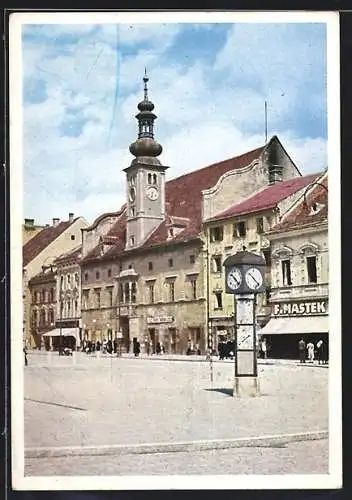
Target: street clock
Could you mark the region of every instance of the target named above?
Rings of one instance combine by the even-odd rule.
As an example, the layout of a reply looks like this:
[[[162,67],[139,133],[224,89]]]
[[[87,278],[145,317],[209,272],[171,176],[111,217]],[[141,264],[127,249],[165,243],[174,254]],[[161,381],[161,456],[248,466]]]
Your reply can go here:
[[[266,263],[264,258],[259,255],[246,251],[242,251],[226,258],[224,262],[226,281],[226,293],[235,294],[244,294],[259,293],[264,291],[264,275]]]

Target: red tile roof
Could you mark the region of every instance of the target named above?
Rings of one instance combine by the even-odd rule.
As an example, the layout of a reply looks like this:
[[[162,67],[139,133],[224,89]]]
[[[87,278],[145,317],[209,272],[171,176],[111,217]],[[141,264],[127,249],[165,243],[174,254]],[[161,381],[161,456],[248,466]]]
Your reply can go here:
[[[312,174],[306,176],[298,177],[277,183],[266,188],[247,199],[230,207],[208,220],[210,221],[214,221],[227,219],[236,216],[269,210],[277,206],[279,202],[285,199],[309,184],[321,174]]]
[[[59,223],[56,227],[51,226],[45,227],[37,234],[26,243],[23,247],[23,266],[25,266],[29,263],[36,257],[50,244],[64,232],[69,226],[75,222],[79,218],[75,218],[72,222],[68,221],[63,221]]]
[[[165,190],[166,208],[166,220],[161,223],[141,247],[146,248],[163,244],[170,245],[176,242],[197,238],[202,227],[202,191],[214,186],[222,175],[232,170],[248,166],[262,154],[264,146],[243,154],[208,166],[181,176],[166,182]],[[124,213],[106,236],[118,236],[118,242],[109,250],[102,255],[102,244],[98,245],[84,258],[83,263],[92,260],[105,260],[119,256],[125,251],[125,241],[126,213]],[[171,223],[176,227],[185,227],[172,238],[168,238],[168,227]]]
[[[317,179],[317,184],[312,183],[312,188],[308,191],[306,196],[302,196],[302,198],[287,211],[283,218],[268,234],[282,232],[294,229],[326,222],[328,217],[328,180],[326,176],[325,178]],[[315,203],[318,209],[316,212],[312,209]]]

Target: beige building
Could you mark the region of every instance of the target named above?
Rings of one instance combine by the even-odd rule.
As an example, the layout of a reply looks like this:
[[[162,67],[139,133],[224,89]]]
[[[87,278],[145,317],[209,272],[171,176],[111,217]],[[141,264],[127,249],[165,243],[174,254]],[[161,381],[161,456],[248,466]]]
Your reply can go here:
[[[300,176],[299,172],[281,145],[277,137],[273,137],[266,146],[195,171],[172,180],[166,181],[167,168],[158,159],[163,149],[154,139],[154,104],[148,99],[147,79],[145,75],[144,99],[138,105],[138,138],[130,147],[130,151],[135,158],[125,170],[126,176],[126,203],[118,212],[101,215],[93,224],[82,231],[82,326],[85,338],[102,340],[122,336],[123,347],[129,351],[137,340],[145,351],[156,351],[159,342],[169,352],[185,352],[199,348],[203,353],[208,347],[208,324],[209,312],[207,308],[208,278],[208,248],[202,224],[235,203],[240,203],[270,184]],[[215,245],[210,250],[216,252]]]
[[[50,349],[50,339],[44,335],[55,327],[56,315],[56,271],[55,266],[51,266],[43,267],[41,272],[29,280],[28,287],[28,292],[31,298],[30,303],[30,322],[31,334],[35,347]]]
[[[267,325],[261,330],[260,335],[266,338],[271,348],[271,357],[298,357],[298,341],[302,338],[307,342],[311,341],[315,344],[321,338],[327,345],[329,327],[328,323],[329,269],[328,224],[328,176],[327,171],[308,186],[304,193],[286,212],[279,223],[275,226],[266,235],[270,241],[272,250],[271,291],[271,318]]]
[[[42,230],[45,226],[37,225],[35,225],[34,220],[35,219],[26,218],[25,220],[24,218],[24,223],[22,226],[22,245],[25,245],[28,241]]]
[[[270,243],[265,233],[279,222],[281,216],[294,201],[300,198],[309,184],[317,178],[318,174],[313,174],[304,177],[300,176],[285,180],[276,179],[271,185],[264,186],[263,188],[239,203],[235,203],[208,220],[204,223],[208,250],[208,277],[209,291],[208,295],[209,311],[209,329],[212,333],[213,345],[217,346],[219,341],[233,339],[234,333],[234,296],[225,293],[224,271],[223,262],[228,256],[245,249],[263,256],[267,262],[266,279],[266,293],[257,295],[257,320],[259,325],[265,325],[270,315],[271,308],[269,301],[271,286],[271,252]],[[277,147],[283,148],[278,142]]]
[[[76,217],[70,212],[68,221],[61,221],[55,217],[51,226],[46,226],[37,234],[28,241],[23,247],[23,309],[24,307],[23,327],[24,339],[27,344],[33,347],[39,347],[36,343],[30,327],[30,319],[31,297],[28,287],[29,280],[42,271],[42,266],[46,267],[53,263],[58,256],[67,251],[76,247],[81,241],[81,229],[87,226],[87,222],[81,217]]]

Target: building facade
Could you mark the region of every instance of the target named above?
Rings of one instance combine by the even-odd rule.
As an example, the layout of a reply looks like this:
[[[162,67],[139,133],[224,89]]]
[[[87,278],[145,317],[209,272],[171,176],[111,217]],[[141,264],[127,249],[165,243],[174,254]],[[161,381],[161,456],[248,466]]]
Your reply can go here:
[[[33,277],[28,284],[29,293],[31,298],[30,305],[30,323],[31,333],[35,346],[41,349],[45,347],[48,351],[51,347],[50,337],[45,335],[55,327],[56,315],[56,302],[57,298],[56,289],[56,270],[54,266],[43,267],[42,272]]]
[[[212,333],[212,344],[217,347],[219,341],[229,340],[234,338],[234,316],[235,306],[233,296],[225,293],[224,271],[223,262],[229,256],[245,248],[249,251],[263,256],[267,264],[265,280],[266,292],[256,296],[256,306],[258,326],[264,326],[269,318],[271,310],[270,300],[271,288],[271,251],[270,242],[265,233],[274,227],[279,222],[280,217],[295,200],[299,199],[309,184],[317,178],[318,174],[313,174],[304,177],[300,176],[285,180],[278,178],[272,183],[240,203],[236,203],[208,220],[204,223],[208,252],[207,270],[209,290],[208,294],[209,328]]]
[[[81,217],[74,217],[74,213],[70,213],[68,221],[61,221],[58,218],[54,218],[51,226],[46,226],[37,234],[30,239],[23,247],[23,330],[24,340],[27,345],[33,347],[39,347],[35,341],[35,337],[32,333],[30,324],[31,306],[31,295],[29,289],[28,284],[31,279],[42,271],[42,266],[46,267],[51,265],[59,255],[76,247],[81,241],[81,229],[87,226],[87,222]]]
[[[80,263],[82,279],[82,330],[85,338],[103,340],[121,336],[124,350],[130,350],[137,340],[145,351],[154,352],[160,343],[169,352],[206,351],[209,347],[209,296],[211,287],[212,313],[217,314],[215,303],[218,275],[211,267],[218,252],[216,239],[212,240],[214,230],[212,218],[233,205],[243,202],[266,187],[301,175],[275,135],[265,146],[244,154],[197,170],[168,181],[165,176],[169,169],[158,160],[163,148],[154,138],[154,104],[149,100],[147,87],[148,77],[144,76],[144,98],[138,105],[138,136],[129,148],[134,158],[126,169],[126,202],[119,211],[101,215],[93,224],[82,231],[82,259]],[[225,255],[244,243],[240,236],[235,242],[232,233],[228,239],[226,226],[226,241],[221,242],[221,253]]]
[[[271,231],[266,234],[271,243],[272,253],[271,288],[271,318],[267,325],[260,331],[260,335],[266,339],[271,348],[269,353],[273,357],[298,357],[298,343],[301,338],[307,343],[311,341],[315,344],[321,339],[328,345],[329,338],[329,265],[328,228],[328,178],[326,172],[311,184],[297,202],[293,204],[280,221]]]

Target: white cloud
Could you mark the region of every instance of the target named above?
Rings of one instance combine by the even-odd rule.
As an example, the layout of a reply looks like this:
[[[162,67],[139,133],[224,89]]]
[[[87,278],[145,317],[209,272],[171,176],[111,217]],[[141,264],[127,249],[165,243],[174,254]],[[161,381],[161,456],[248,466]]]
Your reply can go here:
[[[80,40],[60,50],[51,46],[35,44],[33,40],[25,43],[24,58],[25,76],[46,81],[47,99],[40,103],[25,102],[24,110],[26,217],[34,217],[44,223],[55,216],[66,218],[69,211],[81,214],[91,221],[103,212],[117,210],[125,201],[124,169],[132,160],[128,147],[137,136],[137,123],[134,117],[143,94],[142,81],[144,66],[148,66],[150,94],[158,119],[156,123],[156,138],[163,146],[162,162],[171,167],[167,172],[168,179],[264,145],[264,96],[267,88],[271,88],[272,98],[269,103],[270,131],[280,130],[279,137],[286,149],[303,173],[321,170],[326,166],[326,141],[322,138],[312,138],[290,129],[288,117],[296,111],[294,105],[298,90],[304,89],[305,79],[311,71],[307,62],[306,69],[298,68],[299,60],[291,67],[286,59],[304,55],[304,44],[295,51],[295,42],[288,40],[284,55],[275,53],[284,31],[266,36],[259,30],[255,38],[248,42],[249,31],[246,27],[235,27],[217,58],[215,69],[207,61],[194,59],[190,64],[184,58],[170,59],[160,56],[180,33],[182,25],[123,27],[120,31],[120,39],[130,46],[128,53],[116,51],[114,45],[114,26],[82,28]],[[54,37],[73,33],[66,25],[56,29]],[[75,137],[63,135],[63,126],[65,130],[78,128]],[[312,101],[319,107],[319,94],[312,92]],[[113,109],[117,83],[117,108]],[[281,96],[282,87],[286,95]],[[119,77],[116,81],[117,67]]]

